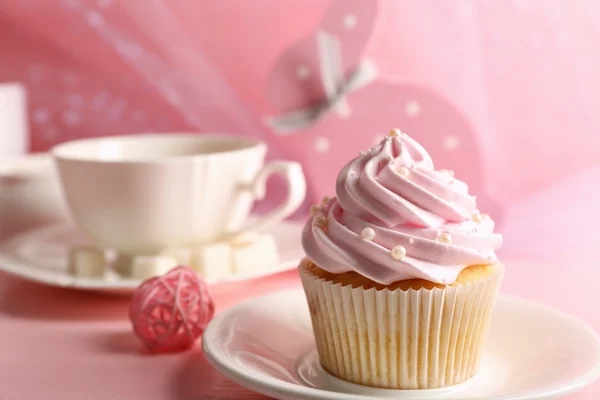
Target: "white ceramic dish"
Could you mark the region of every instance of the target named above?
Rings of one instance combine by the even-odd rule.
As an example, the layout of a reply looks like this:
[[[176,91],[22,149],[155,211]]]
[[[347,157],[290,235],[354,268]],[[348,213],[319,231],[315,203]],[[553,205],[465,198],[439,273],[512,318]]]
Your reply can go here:
[[[54,286],[69,287],[77,289],[124,293],[131,292],[142,282],[138,280],[126,279],[109,270],[103,278],[75,277],[67,273],[67,250],[70,245],[86,243],[85,237],[72,225],[59,223],[36,228],[23,232],[0,243],[0,270],[36,282]],[[284,222],[264,231],[274,237],[279,254],[280,263],[253,275],[237,275],[225,280],[214,281],[208,283],[220,283],[229,281],[253,279],[286,271],[296,267],[303,254],[300,244],[300,237],[303,224],[288,222]]]
[[[391,398],[400,399],[449,399],[522,400],[560,398],[593,382],[600,375],[600,337],[590,328],[580,321],[552,308],[517,298],[501,296],[498,301],[485,354],[478,374],[468,382],[451,388],[419,391],[401,391],[369,388],[341,381],[325,372],[318,362],[308,309],[302,290],[292,290],[249,300],[219,314],[209,325],[203,336],[203,349],[207,358],[216,369],[238,383],[259,393],[279,399],[339,399],[358,400]]]

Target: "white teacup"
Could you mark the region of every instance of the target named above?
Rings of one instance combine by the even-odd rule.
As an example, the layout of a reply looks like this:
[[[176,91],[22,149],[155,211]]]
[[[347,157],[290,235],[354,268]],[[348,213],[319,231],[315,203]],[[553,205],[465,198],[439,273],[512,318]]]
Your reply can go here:
[[[58,145],[52,151],[57,164],[65,196],[73,217],[79,227],[102,245],[130,254],[150,254],[165,248],[185,246],[225,239],[250,231],[260,230],[279,222],[296,210],[303,202],[306,192],[306,182],[300,165],[294,162],[280,161],[264,164],[267,147],[263,142],[250,138],[199,134],[144,134],[141,135],[79,140]],[[247,220],[253,201],[264,197],[267,178],[273,174],[281,175],[287,183],[288,193],[284,201],[268,213],[250,223]]]

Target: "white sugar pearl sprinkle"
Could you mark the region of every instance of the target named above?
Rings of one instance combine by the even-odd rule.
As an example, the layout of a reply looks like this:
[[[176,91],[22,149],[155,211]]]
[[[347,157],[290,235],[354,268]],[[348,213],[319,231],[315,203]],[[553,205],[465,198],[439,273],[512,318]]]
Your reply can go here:
[[[414,239],[413,238],[409,238],[408,241],[409,244],[414,244]]]
[[[406,256],[406,250],[403,246],[399,245],[393,247],[390,254],[393,259],[400,261]]]
[[[362,230],[360,235],[362,239],[369,241],[373,240],[375,237],[376,233],[374,229],[369,227],[367,227]]]
[[[398,169],[398,174],[403,177],[408,178],[410,174],[410,170],[407,168],[403,166]]]
[[[439,237],[439,242],[447,244],[451,244],[452,242],[452,238],[450,234],[446,233],[442,233]]]
[[[476,212],[471,215],[471,220],[477,223],[481,223],[483,219],[482,215],[478,212]]]

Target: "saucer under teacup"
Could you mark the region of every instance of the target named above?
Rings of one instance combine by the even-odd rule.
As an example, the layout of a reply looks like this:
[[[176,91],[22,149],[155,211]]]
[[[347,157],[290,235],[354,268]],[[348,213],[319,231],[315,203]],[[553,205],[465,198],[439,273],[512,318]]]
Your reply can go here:
[[[106,292],[131,293],[141,283],[141,279],[133,279],[112,269],[108,263],[104,274],[99,277],[74,276],[68,272],[68,259],[69,249],[75,246],[86,246],[90,244],[85,236],[71,223],[63,223],[46,225],[25,231],[0,242],[0,270],[20,277],[29,280],[48,285]],[[207,279],[209,283],[218,283],[254,279],[287,271],[295,268],[303,254],[302,248],[299,244],[301,232],[303,225],[295,222],[282,222],[262,232],[274,238],[277,254],[279,261],[276,265],[268,265],[263,268],[248,272],[215,279]]]
[[[600,374],[600,337],[584,323],[552,308],[510,296],[499,295],[486,348],[478,373],[470,380],[457,386],[428,390],[396,390],[372,388],[346,382],[327,373],[319,362],[307,304],[303,290],[286,291],[248,300],[220,313],[211,321],[202,338],[203,351],[210,363],[219,371],[239,384],[264,395],[283,400],[302,399],[339,399],[356,400],[379,399],[428,399],[503,400],[560,398],[593,382]]]

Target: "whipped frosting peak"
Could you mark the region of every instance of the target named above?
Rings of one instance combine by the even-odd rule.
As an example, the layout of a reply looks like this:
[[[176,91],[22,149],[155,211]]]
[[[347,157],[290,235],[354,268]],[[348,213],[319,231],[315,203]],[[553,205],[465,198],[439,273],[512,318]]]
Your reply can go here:
[[[487,215],[479,213],[474,197],[469,194],[467,185],[454,177],[452,171],[436,170],[427,151],[412,138],[395,130],[367,153],[361,153],[341,170],[336,183],[336,197],[321,205],[308,222],[303,233],[303,246],[308,257],[323,269],[333,273],[355,271],[372,280],[387,285],[399,280],[419,278],[442,284],[452,284],[462,269],[470,265],[495,263],[497,259],[494,251],[502,245],[502,236],[494,232],[494,223]]]

